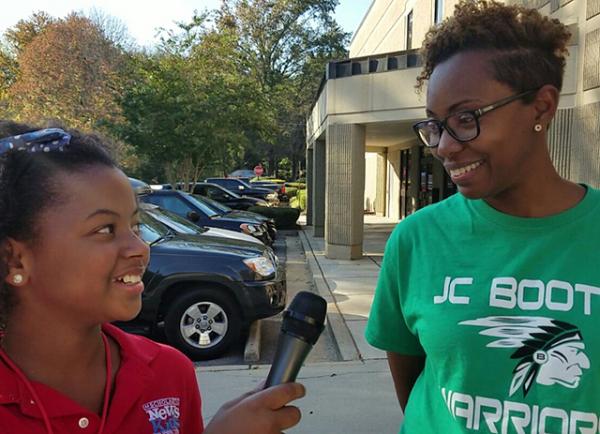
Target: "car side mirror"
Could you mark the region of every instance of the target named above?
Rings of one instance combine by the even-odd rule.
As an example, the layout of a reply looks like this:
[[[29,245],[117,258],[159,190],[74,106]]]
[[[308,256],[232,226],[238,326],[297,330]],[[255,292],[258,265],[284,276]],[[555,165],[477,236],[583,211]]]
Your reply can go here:
[[[187,214],[187,218],[193,222],[195,222],[199,221],[200,217],[198,213],[194,211],[189,211]]]

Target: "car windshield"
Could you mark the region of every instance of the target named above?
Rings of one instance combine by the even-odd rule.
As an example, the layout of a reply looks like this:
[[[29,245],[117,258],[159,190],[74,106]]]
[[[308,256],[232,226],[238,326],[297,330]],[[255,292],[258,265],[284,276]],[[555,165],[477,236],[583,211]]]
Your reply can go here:
[[[252,186],[248,183],[240,179],[237,180],[241,183],[241,184],[247,188],[252,188]]]
[[[213,184],[212,187],[217,188],[223,192],[224,193],[228,194],[237,199],[241,199],[241,195],[240,195],[226,187],[225,187],[220,183],[222,179],[223,178],[208,178],[206,181]],[[223,182],[228,182],[229,181],[225,181]]]
[[[217,211],[220,215],[226,214],[232,211],[233,210],[229,207],[212,199],[205,196],[197,195],[192,195],[198,200],[202,201]]]
[[[228,190],[221,186],[219,186],[219,189],[223,191],[221,192],[228,194],[234,198],[239,199],[242,197],[238,194],[230,190]]]
[[[140,209],[140,236],[147,244],[152,244],[161,239],[168,236],[171,232],[168,227],[154,218],[145,211]]]
[[[153,217],[173,230],[179,233],[195,235],[204,233],[208,230],[199,226],[198,226],[186,219],[170,211],[160,208],[155,208],[147,212],[153,216]]]
[[[219,216],[221,215],[212,208],[206,204],[202,202],[196,198],[191,194],[187,193],[185,193],[188,199],[193,205],[199,209],[210,218]]]

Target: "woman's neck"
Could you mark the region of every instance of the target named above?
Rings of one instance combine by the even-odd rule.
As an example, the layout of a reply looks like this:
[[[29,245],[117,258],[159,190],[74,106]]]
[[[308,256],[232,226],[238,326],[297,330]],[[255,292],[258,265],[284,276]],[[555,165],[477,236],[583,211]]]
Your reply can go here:
[[[585,188],[563,178],[557,173],[549,157],[541,160],[535,167],[524,168],[528,172],[523,174],[520,180],[500,193],[484,199],[489,205],[501,212],[518,217],[544,217],[557,214],[576,206],[585,196]]]

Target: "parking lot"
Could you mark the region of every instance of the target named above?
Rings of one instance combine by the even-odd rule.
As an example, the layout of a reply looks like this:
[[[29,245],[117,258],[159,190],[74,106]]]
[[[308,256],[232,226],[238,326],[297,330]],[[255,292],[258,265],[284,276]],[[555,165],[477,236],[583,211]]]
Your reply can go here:
[[[301,243],[296,230],[279,231],[279,235],[273,246],[276,254],[285,265],[287,281],[287,302],[289,303],[297,292],[304,290],[313,290],[311,277],[309,273]],[[207,366],[255,364],[259,365],[271,363],[276,347],[281,325],[281,314],[260,321],[260,348],[258,361],[244,360],[244,352],[248,338],[248,333],[244,334],[233,348],[223,356],[216,359],[197,362],[198,365]],[[328,328],[326,327],[315,346],[308,357],[307,362],[333,362],[339,360],[339,355],[334,341]]]

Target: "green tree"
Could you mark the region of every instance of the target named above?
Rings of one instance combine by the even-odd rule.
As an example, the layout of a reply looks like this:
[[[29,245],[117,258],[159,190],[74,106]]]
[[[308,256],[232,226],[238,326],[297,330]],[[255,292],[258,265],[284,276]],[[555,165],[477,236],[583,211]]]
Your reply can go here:
[[[235,54],[236,40],[228,31],[218,32],[209,28],[207,14],[195,15],[189,24],[179,24],[179,32],[168,32],[163,35],[159,49],[153,54],[140,53],[132,64],[131,79],[123,95],[122,104],[125,121],[117,127],[120,137],[134,145],[138,154],[145,162],[145,174],[149,179],[165,177],[169,182],[183,181],[186,185],[199,179],[200,175],[224,170],[228,168],[249,142],[246,131],[259,129],[262,122],[260,106],[252,101],[257,92],[253,79],[249,79]],[[155,175],[148,176],[151,169]]]
[[[331,16],[339,0],[224,0],[219,13],[219,26],[235,28],[238,38],[238,53],[243,63],[248,66],[248,72],[257,82],[264,105],[264,129],[269,131],[268,135],[258,133],[253,144],[253,150],[246,156],[257,155],[256,148],[267,159],[270,172],[276,171],[278,161],[283,157],[288,157],[292,162],[293,177],[297,175],[300,161],[304,160],[305,132],[305,121],[322,77],[327,61],[345,57],[349,34],[343,32]],[[251,165],[258,161],[246,161]]]

